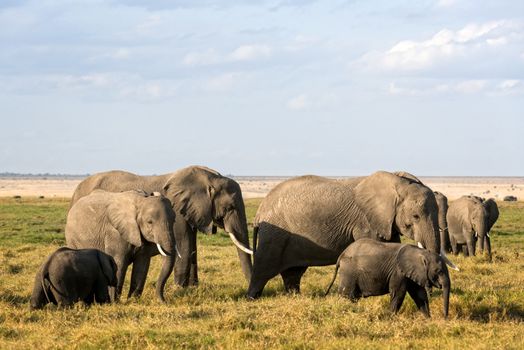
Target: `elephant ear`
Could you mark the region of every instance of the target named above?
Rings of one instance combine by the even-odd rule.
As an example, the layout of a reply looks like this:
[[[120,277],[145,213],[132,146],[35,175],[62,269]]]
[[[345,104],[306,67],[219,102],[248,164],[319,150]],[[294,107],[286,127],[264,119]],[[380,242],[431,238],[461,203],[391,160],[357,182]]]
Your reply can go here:
[[[388,241],[392,241],[393,225],[396,214],[396,209],[398,204],[399,198],[395,185],[398,176],[386,172],[380,171],[368,176],[359,183],[354,189],[356,200],[366,216],[373,230],[382,238]]]
[[[97,251],[97,256],[101,270],[107,281],[109,286],[116,286],[117,282],[117,276],[116,278],[117,269],[117,265],[112,257],[100,251]]]
[[[491,198],[490,198],[483,202],[483,204],[486,209],[488,213],[488,228],[491,229],[497,220],[499,216],[499,212],[498,207],[495,201]]]
[[[175,211],[180,213],[189,224],[196,228],[208,227],[212,220],[213,205],[212,201],[216,191],[211,182],[211,178],[217,175],[200,167],[191,167],[175,173],[167,180],[163,188],[165,196],[170,200]]]
[[[120,234],[128,242],[137,247],[142,246],[142,240],[140,231],[137,220],[137,213],[136,196],[142,195],[135,191],[127,191],[129,192],[118,193],[114,194],[113,198],[107,208],[108,212],[108,217],[111,224]]]
[[[428,263],[424,250],[413,245],[405,244],[399,251],[397,258],[397,263],[401,273],[406,277],[416,283],[420,286],[426,286],[428,279],[427,275]]]

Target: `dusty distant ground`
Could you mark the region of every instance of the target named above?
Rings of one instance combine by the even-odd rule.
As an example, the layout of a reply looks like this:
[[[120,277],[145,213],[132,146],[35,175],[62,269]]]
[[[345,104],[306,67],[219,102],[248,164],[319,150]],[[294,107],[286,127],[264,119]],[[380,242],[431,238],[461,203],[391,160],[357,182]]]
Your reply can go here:
[[[421,177],[422,181],[434,190],[444,193],[451,201],[463,195],[478,195],[486,198],[490,197],[501,200],[508,195],[516,196],[520,202],[524,199],[524,177]],[[51,177],[47,178],[0,178],[0,197],[11,197],[15,196],[30,197],[40,196],[49,197],[71,197],[74,189],[83,178],[62,178]],[[263,197],[275,186],[287,177],[234,177],[241,186],[244,198],[252,198]]]

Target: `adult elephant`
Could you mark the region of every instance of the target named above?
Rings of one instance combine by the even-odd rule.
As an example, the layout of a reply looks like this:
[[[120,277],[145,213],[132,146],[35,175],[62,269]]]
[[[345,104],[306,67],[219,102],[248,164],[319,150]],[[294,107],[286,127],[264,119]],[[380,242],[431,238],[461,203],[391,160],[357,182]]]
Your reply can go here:
[[[459,250],[459,246],[464,246],[464,255],[474,256],[476,241],[479,240],[481,250],[484,250],[484,242],[487,241],[490,247],[489,236],[487,236],[488,218],[488,212],[484,206],[481,198],[474,196],[463,196],[452,202],[449,206],[447,216],[449,235],[452,250],[454,254],[458,254]],[[488,254],[492,253],[489,250]]]
[[[338,257],[346,247],[357,239],[364,238],[400,242],[400,235],[406,235],[433,252],[440,253],[440,242],[438,234],[437,203],[431,190],[419,182],[387,172],[381,171],[366,177],[347,180],[334,180],[316,176],[303,176],[284,181],[273,189],[262,202],[254,219],[255,237],[260,237],[254,256],[253,274],[247,294],[250,299],[259,297],[267,281],[280,273],[287,291],[300,291],[300,278],[309,266],[318,266],[335,264]]]
[[[143,290],[149,268],[151,257],[159,253],[163,254],[163,262],[156,289],[157,295],[161,301],[165,301],[163,293],[165,284],[173,269],[176,253],[176,246],[173,230],[174,217],[170,202],[160,194],[151,196],[142,191],[129,191],[117,193],[96,190],[76,202],[71,208],[68,213],[65,231],[66,245],[71,248],[80,249],[92,248],[100,250],[112,257],[117,265],[117,280],[116,293],[117,299],[121,294],[128,265],[133,264],[129,294],[128,297],[134,296],[139,297]]]
[[[441,249],[446,252],[451,252],[451,246],[449,240],[449,236],[447,218],[448,204],[448,200],[446,196],[440,192],[434,191],[435,198],[437,202],[438,210],[438,215],[439,231],[440,237]]]
[[[176,214],[176,219],[174,231],[180,256],[176,259],[175,268],[175,281],[179,286],[198,285],[196,231],[209,232],[216,225],[228,232],[231,239],[236,246],[243,272],[247,280],[250,281],[252,268],[251,257],[252,252],[249,247],[249,241],[245,208],[240,187],[236,181],[222,175],[216,171],[203,166],[190,166],[173,173],[155,176],[141,176],[123,171],[112,171],[95,174],[87,178],[80,183],[73,194],[72,205],[80,198],[97,189],[115,192],[130,190],[143,190],[147,192],[159,192],[169,199]]]

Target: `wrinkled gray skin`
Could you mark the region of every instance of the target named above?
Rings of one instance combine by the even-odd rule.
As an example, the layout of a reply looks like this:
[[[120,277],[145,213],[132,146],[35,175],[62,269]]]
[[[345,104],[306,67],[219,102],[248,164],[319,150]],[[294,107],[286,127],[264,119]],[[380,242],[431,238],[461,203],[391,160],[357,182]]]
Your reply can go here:
[[[78,250],[62,247],[49,256],[36,275],[30,303],[30,309],[39,309],[50,303],[64,307],[70,306],[77,302],[82,301],[89,305],[94,302],[101,303],[110,303],[117,283],[117,267],[112,257],[96,249],[84,249]]]
[[[254,220],[255,236],[259,237],[258,247],[255,251],[252,277],[247,295],[249,299],[259,297],[267,281],[280,273],[287,291],[299,292],[301,278],[308,266],[318,266],[335,264],[338,257],[349,244],[360,238],[368,238],[400,242],[400,235],[405,235],[419,242],[430,251],[440,253],[440,243],[438,232],[437,205],[432,191],[424,185],[403,177],[390,173],[381,171],[366,177],[339,181],[316,176],[303,176],[284,181],[273,189],[261,203]]]
[[[141,191],[129,191],[117,193],[96,190],[76,202],[69,210],[65,231],[66,245],[72,248],[93,248],[101,250],[114,258],[117,265],[117,299],[121,294],[128,265],[133,264],[129,294],[128,297],[134,296],[139,297],[143,291],[150,263],[151,257],[159,253],[157,243],[166,254],[163,258],[163,263],[157,284],[156,293],[160,300],[164,301],[163,291],[166,282],[173,269],[176,252],[175,240],[173,230],[174,217],[169,200],[162,196],[150,196]]]
[[[240,187],[236,181],[224,176],[213,170],[202,166],[190,166],[176,172],[157,176],[139,176],[125,171],[112,171],[95,174],[82,181],[75,190],[72,200],[72,205],[79,199],[96,189],[102,189],[112,192],[119,192],[127,190],[143,190],[150,193],[155,191],[159,192],[169,199],[177,218],[174,228],[178,250],[181,257],[176,257],[175,272],[175,282],[182,287],[198,284],[196,231],[207,232],[213,231],[214,224],[232,234],[239,244],[248,249],[249,254],[237,247],[238,254],[243,272],[247,280],[250,280],[252,266],[249,245],[247,223],[244,204]]]
[[[480,250],[483,251],[485,242],[488,242],[488,255],[491,256],[490,241],[489,236],[487,236],[488,228],[488,213],[484,206],[481,198],[474,196],[464,196],[452,202],[449,206],[447,216],[449,235],[452,250],[454,254],[458,254],[461,245],[465,256],[475,256],[475,245],[478,238],[480,245]]]
[[[442,250],[446,252],[451,252],[451,246],[449,240],[449,236],[447,218],[448,205],[448,201],[447,197],[443,194],[439,192],[435,191],[434,193],[438,208],[438,218],[439,226],[440,242]]]
[[[353,300],[364,297],[390,294],[390,308],[392,312],[398,313],[407,291],[412,298],[421,312],[430,318],[429,302],[426,288],[435,287],[443,289],[444,307],[444,315],[447,319],[449,309],[450,279],[446,264],[438,254],[407,244],[378,242],[370,239],[361,239],[347,247],[338,259],[334,276],[326,292],[327,295],[336,278],[337,272],[340,267],[340,278],[339,293]]]

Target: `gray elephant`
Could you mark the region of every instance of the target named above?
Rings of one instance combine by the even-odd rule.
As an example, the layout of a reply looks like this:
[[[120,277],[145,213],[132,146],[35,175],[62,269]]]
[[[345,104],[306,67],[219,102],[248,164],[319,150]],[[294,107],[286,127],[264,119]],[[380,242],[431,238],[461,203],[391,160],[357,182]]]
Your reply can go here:
[[[161,195],[149,195],[141,191],[129,191],[118,193],[107,192],[102,190],[96,190],[87,196],[80,199],[69,210],[65,231],[66,245],[72,248],[93,248],[98,249],[112,256],[117,264],[117,298],[121,294],[128,265],[133,264],[129,294],[128,297],[134,296],[139,297],[144,288],[151,257],[159,253],[163,254],[163,264],[156,288],[157,296],[164,302],[163,290],[166,282],[173,269],[176,253],[176,248],[173,230],[174,216],[169,200]]]
[[[474,196],[464,196],[452,202],[449,206],[447,217],[450,242],[454,254],[458,254],[461,245],[465,256],[474,256],[476,241],[479,240],[481,250],[483,250],[485,241],[489,242],[489,236],[487,236],[488,220],[488,212],[484,206],[481,198]],[[490,248],[488,254],[491,254]],[[489,248],[491,243],[488,243]]]
[[[334,276],[326,292],[327,295],[336,278],[337,273],[340,267],[340,278],[339,293],[353,300],[364,297],[390,294],[390,308],[392,312],[398,312],[403,302],[406,292],[412,297],[421,312],[430,317],[429,301],[426,288],[437,287],[443,290],[444,317],[448,317],[450,289],[450,279],[448,270],[442,257],[437,254],[413,245],[396,243],[386,243],[368,239],[361,239],[347,247],[339,258],[337,262]]]
[[[110,288],[113,295],[117,282],[116,274],[117,267],[112,257],[96,249],[84,249],[78,250],[62,247],[49,256],[41,267],[35,278],[34,286],[30,302],[31,309],[39,309],[50,303],[65,307],[71,306],[78,301],[82,301],[89,305],[95,301],[99,303],[107,303],[111,301]]]
[[[259,240],[254,257],[253,273],[247,295],[249,299],[259,297],[267,281],[280,273],[286,290],[299,292],[301,278],[308,266],[334,265],[345,248],[357,239],[364,238],[400,242],[400,235],[404,235],[415,240],[432,252],[440,253],[440,241],[438,233],[437,204],[431,190],[419,182],[387,172],[381,171],[366,177],[346,180],[334,180],[316,176],[302,176],[282,182],[267,195],[260,205],[254,221],[254,248],[258,236]]]
[[[112,192],[117,192],[129,190],[143,190],[147,192],[153,192],[158,191],[171,201],[172,207],[177,217],[175,231],[177,246],[181,257],[176,259],[175,272],[175,281],[179,286],[198,285],[196,231],[207,232],[214,231],[214,224],[226,230],[232,241],[236,245],[243,273],[249,282],[252,268],[251,258],[252,252],[249,246],[247,223],[244,204],[240,187],[236,181],[224,176],[213,170],[202,166],[191,166],[172,173],[156,176],[139,176],[125,171],[113,171],[95,174],[87,178],[80,183],[73,194],[71,205],[97,188]]]
[[[440,192],[434,191],[435,198],[437,202],[438,210],[439,233],[440,235],[441,249],[446,252],[451,252],[451,247],[449,237],[447,218],[448,204],[448,200],[446,196]]]

